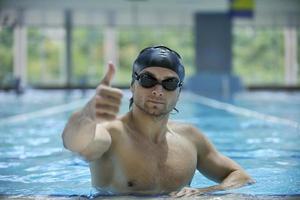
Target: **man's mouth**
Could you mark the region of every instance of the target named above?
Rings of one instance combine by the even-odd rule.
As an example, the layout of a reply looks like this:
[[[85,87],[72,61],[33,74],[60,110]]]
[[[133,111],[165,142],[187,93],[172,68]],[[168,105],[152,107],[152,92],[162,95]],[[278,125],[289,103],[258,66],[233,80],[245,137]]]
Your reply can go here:
[[[164,102],[162,101],[154,100],[150,99],[149,101],[148,99],[148,102],[156,104],[164,104]]]

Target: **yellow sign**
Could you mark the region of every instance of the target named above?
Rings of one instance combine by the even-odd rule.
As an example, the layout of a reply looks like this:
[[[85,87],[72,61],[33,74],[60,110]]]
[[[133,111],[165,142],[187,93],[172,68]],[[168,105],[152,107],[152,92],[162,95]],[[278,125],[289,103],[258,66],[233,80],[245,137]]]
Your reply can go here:
[[[254,0],[231,0],[231,9],[238,10],[253,10],[254,8]]]
[[[254,0],[230,0],[230,12],[232,16],[245,17],[251,17],[253,16],[253,12],[255,8],[255,4]]]

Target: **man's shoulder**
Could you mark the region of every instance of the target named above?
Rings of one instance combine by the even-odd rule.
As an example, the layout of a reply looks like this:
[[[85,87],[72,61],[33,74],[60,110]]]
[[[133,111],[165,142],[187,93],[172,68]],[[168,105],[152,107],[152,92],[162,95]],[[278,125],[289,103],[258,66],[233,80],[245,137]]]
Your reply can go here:
[[[173,131],[181,135],[197,137],[201,137],[203,134],[201,130],[196,126],[190,123],[174,121],[169,121],[168,125]]]
[[[201,150],[198,151],[208,152],[206,150],[210,148],[210,143],[208,139],[204,133],[196,126],[192,124],[188,123],[177,122],[173,122],[169,124],[169,127],[176,133],[182,136],[187,139],[198,147],[196,148]]]

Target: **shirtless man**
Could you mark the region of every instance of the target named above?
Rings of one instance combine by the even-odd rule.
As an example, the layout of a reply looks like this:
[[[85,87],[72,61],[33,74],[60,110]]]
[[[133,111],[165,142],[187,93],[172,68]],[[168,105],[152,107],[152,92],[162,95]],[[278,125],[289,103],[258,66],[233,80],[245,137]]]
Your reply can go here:
[[[67,124],[62,135],[65,148],[78,153],[89,161],[92,180],[92,186],[118,194],[140,194],[144,195],[169,194],[174,197],[190,196],[240,187],[253,182],[250,176],[236,163],[216,150],[206,137],[193,125],[181,123],[176,123],[169,121],[169,113],[174,109],[179,97],[184,77],[184,67],[180,57],[175,51],[163,46],[145,48],[138,56],[133,65],[131,88],[132,95],[130,111],[123,116],[117,116],[122,98],[122,91],[116,88],[111,88],[110,84],[115,72],[114,64],[109,63],[107,72],[97,89],[95,95],[82,110],[73,114]],[[189,188],[196,169],[209,178],[220,183],[206,188]]]

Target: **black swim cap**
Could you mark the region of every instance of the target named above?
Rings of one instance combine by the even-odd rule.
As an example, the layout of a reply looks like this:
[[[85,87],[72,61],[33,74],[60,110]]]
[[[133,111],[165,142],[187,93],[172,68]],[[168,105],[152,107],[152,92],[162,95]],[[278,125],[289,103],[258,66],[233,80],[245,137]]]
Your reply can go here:
[[[164,46],[156,46],[152,47],[148,47],[144,49],[141,51],[136,59],[133,64],[133,70],[132,75],[134,78],[134,72],[138,73],[142,71],[144,69],[148,67],[153,67],[155,66],[160,67],[167,68],[175,72],[176,72],[179,77],[180,80],[183,81],[185,76],[185,72],[180,55],[176,52]]]

